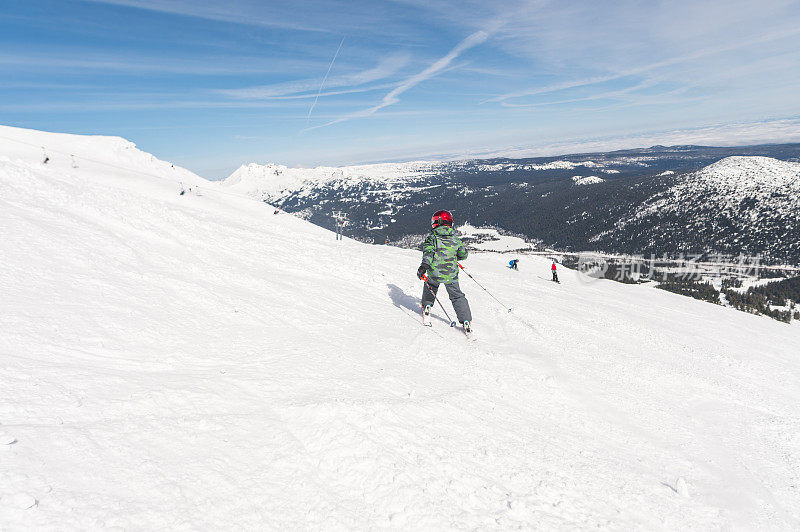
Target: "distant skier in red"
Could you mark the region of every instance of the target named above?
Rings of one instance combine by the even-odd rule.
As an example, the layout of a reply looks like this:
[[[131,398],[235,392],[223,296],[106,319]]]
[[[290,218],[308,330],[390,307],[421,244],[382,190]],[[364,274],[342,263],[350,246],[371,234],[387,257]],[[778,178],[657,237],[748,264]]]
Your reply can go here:
[[[555,261],[553,261],[551,269],[552,273],[552,281],[559,283],[561,282],[558,280],[557,269]]]

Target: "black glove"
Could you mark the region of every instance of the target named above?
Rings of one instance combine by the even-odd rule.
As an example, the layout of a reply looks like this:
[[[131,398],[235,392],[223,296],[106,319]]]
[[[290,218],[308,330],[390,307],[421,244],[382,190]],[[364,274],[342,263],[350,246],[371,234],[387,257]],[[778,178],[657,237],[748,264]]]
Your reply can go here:
[[[423,277],[430,268],[429,264],[423,263],[422,263],[418,269],[417,274],[417,275],[419,279],[423,279]]]

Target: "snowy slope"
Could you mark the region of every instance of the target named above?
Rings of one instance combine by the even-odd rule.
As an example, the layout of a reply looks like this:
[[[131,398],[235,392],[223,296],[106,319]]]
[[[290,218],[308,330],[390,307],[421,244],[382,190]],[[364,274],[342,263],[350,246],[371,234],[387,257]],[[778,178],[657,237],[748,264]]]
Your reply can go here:
[[[653,289],[600,281],[584,284],[570,271],[561,271],[562,285],[547,282],[549,262],[523,256],[518,273],[505,268],[506,258],[488,252],[466,260],[470,272],[515,312],[510,314],[467,278],[461,279],[474,310],[477,340],[472,343],[438,319],[431,331],[420,326],[416,312],[421,287],[415,276],[418,252],[335,240],[329,232],[246,198],[209,193],[179,196],[172,168],[139,156],[115,139],[38,135],[33,143],[59,146],[127,169],[41,165],[39,153],[14,152],[10,142],[0,143],[0,394],[0,527],[4,529],[446,529],[796,529],[800,527],[800,328]],[[30,139],[28,132],[4,128],[3,135]]]

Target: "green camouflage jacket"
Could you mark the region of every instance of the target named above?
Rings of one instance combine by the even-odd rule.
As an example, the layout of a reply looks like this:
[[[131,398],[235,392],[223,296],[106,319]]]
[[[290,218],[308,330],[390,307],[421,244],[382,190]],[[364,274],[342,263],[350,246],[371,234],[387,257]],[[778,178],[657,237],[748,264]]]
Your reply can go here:
[[[422,262],[429,265],[431,269],[428,273],[430,279],[439,283],[450,283],[458,279],[458,270],[457,261],[467,259],[468,252],[462,241],[456,236],[453,227],[442,225],[431,230],[422,245],[423,257]]]

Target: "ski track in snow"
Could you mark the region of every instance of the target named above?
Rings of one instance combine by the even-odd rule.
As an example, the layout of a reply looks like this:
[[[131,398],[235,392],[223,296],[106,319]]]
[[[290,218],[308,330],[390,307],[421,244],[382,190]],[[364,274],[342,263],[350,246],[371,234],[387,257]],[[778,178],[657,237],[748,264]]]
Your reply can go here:
[[[475,342],[434,316],[432,329],[422,327],[417,306],[422,288],[414,276],[420,253],[335,239],[332,233],[249,199],[213,195],[181,196],[169,165],[147,166],[164,179],[89,165],[74,169],[56,157],[44,167],[37,151],[0,142],[0,378],[0,529],[372,529],[759,529],[800,529],[800,328],[650,288],[603,281],[584,283],[571,270],[560,270],[561,285],[537,277],[549,274],[549,261],[527,256],[517,272],[506,269],[507,257],[486,252],[464,262],[472,274],[515,311],[510,315],[467,277],[460,279],[475,314]],[[39,144],[90,145],[86,138],[23,132]],[[143,167],[139,157],[109,158],[134,170]],[[96,150],[114,151],[104,142]]]

